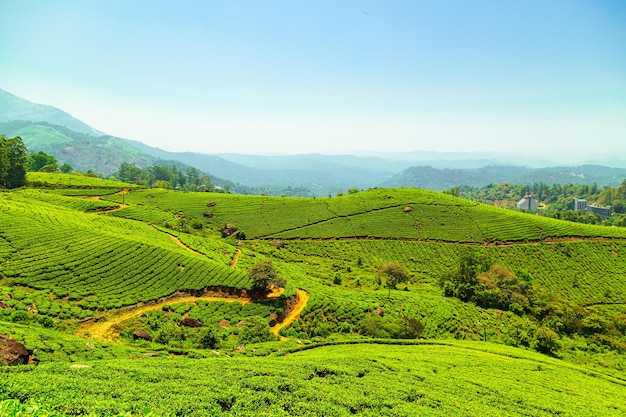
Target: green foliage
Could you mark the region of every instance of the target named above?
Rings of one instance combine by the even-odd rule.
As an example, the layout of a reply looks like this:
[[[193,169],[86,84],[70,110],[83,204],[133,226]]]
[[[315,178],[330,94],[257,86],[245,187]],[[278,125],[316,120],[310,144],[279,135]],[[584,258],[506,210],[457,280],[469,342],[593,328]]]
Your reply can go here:
[[[179,290],[200,290],[210,286],[227,286],[235,288],[251,288],[244,273],[191,252],[173,242],[167,234],[140,222],[131,222],[110,216],[101,216],[83,212],[111,206],[110,202],[61,196],[36,190],[22,190],[4,194],[0,200],[0,224],[3,235],[12,241],[3,257],[11,261],[3,265],[3,277],[12,285],[26,285],[36,290],[62,298],[72,294],[75,301],[72,309],[64,309],[59,313],[63,319],[73,317],[84,318],[82,311],[115,308],[160,298]],[[148,266],[138,268],[137,259],[142,259],[141,264]]]
[[[561,347],[558,334],[552,330],[546,327],[539,327],[535,332],[535,340],[533,343],[533,348],[542,353],[551,355],[555,355]]]
[[[407,318],[396,316],[381,316],[377,314],[371,314],[362,321],[359,327],[359,333],[365,336],[376,338],[409,339],[413,339],[419,337],[425,327],[415,318]]]
[[[56,157],[49,155],[42,151],[41,151],[36,153],[28,155],[28,163],[30,171],[56,172],[58,169]]]
[[[269,260],[264,260],[256,263],[251,269],[248,276],[252,283],[252,289],[260,291],[269,291],[272,287],[279,288],[284,288],[286,282],[275,270],[271,261]]]
[[[395,289],[398,284],[408,282],[409,277],[409,273],[404,267],[399,264],[395,262],[387,262],[379,267],[378,270],[377,275],[379,279],[384,280],[385,285],[388,289],[390,294],[391,289]]]
[[[486,251],[466,247],[461,250],[459,260],[459,265],[453,272],[443,275],[440,282],[446,296],[458,298],[463,301],[468,301],[473,300],[478,282],[478,275],[487,272],[491,267],[493,262]]]
[[[215,349],[219,347],[220,341],[215,331],[210,328],[205,330],[201,333],[198,341],[200,346],[205,349]]]
[[[75,170],[74,169],[70,164],[66,163],[65,163],[58,169],[63,173],[67,173],[65,174],[71,173]]]
[[[9,139],[0,134],[0,186],[8,188],[18,188],[25,185],[26,173],[28,162],[28,157],[26,147],[19,136]]]
[[[276,416],[336,415],[416,416],[421,415],[445,416],[454,415],[574,415],[582,417],[623,415],[626,386],[623,381],[605,374],[532,352],[490,344],[452,341],[414,344],[394,345],[386,343],[337,345],[292,352],[288,355],[250,358],[240,355],[231,358],[215,357],[204,359],[172,358],[164,357],[88,362],[87,368],[75,369],[66,364],[42,364],[33,368],[0,370],[0,400],[21,398],[24,404],[11,403],[11,409],[36,406],[45,398],[45,410],[61,414],[108,416],[129,413],[140,415],[148,410],[159,416],[191,415],[200,417],[217,415]]]
[[[246,318],[239,334],[241,343],[255,343],[267,341],[270,337],[270,329],[269,324],[266,318],[258,316],[252,316],[247,318]]]

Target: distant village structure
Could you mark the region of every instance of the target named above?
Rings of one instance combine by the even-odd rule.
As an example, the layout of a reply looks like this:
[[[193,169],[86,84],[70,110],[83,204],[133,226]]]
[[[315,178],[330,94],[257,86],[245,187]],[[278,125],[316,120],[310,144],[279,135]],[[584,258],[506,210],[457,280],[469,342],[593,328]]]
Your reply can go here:
[[[612,210],[611,206],[608,206],[604,207],[595,205],[591,205],[587,207],[587,211],[591,213],[599,215],[602,219],[606,219],[611,216],[612,212]]]
[[[573,211],[586,211],[595,214],[599,216],[603,219],[610,217],[612,213],[612,209],[611,206],[598,206],[594,204],[588,205],[586,200],[582,199],[574,198],[573,201]]]
[[[531,195],[525,195],[517,204],[517,208],[526,211],[530,212],[538,210],[539,204],[538,200]]]
[[[576,211],[583,211],[587,209],[587,200],[583,199],[574,198],[573,201],[573,210]]]

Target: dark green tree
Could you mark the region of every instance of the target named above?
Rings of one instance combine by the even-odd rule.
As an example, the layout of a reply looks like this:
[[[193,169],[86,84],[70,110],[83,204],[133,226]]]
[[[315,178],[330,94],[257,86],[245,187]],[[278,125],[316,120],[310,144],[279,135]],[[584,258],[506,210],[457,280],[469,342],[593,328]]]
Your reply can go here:
[[[253,266],[248,275],[252,282],[252,289],[254,290],[267,292],[271,291],[272,287],[279,288],[283,288],[285,284],[285,280],[276,272],[270,260],[264,260],[258,262]]]
[[[0,186],[5,186],[5,179],[7,174],[8,166],[8,139],[4,135],[0,135]]]
[[[37,171],[54,172],[58,170],[58,165],[57,161],[55,157],[46,153],[40,150],[39,152],[29,155],[28,159],[28,163],[30,171]]]
[[[16,137],[8,139],[1,135],[0,140],[0,165],[0,183],[7,188],[15,188],[24,186],[26,181],[26,174],[28,163],[28,157],[27,150],[20,137]]]
[[[461,251],[458,268],[442,277],[440,283],[446,296],[459,298],[463,301],[467,301],[471,300],[478,282],[477,278],[479,274],[486,272],[490,269],[493,263],[486,251],[467,247],[463,247]]]
[[[74,171],[74,169],[70,164],[66,163],[65,163],[60,167],[60,171],[63,173],[70,173]]]
[[[144,171],[140,168],[136,166],[134,162],[133,163],[121,162],[117,175],[117,176],[121,181],[128,182],[136,183],[140,181],[144,175]]]

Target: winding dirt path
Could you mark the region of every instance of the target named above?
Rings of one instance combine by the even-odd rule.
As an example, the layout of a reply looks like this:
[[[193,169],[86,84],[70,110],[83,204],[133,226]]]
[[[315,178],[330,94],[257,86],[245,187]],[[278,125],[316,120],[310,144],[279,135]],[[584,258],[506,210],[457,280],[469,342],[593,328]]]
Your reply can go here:
[[[199,297],[189,296],[175,297],[159,303],[139,307],[128,310],[119,311],[108,317],[103,321],[83,323],[77,327],[75,334],[82,337],[86,336],[90,338],[102,341],[112,341],[120,335],[115,328],[115,325],[138,316],[146,312],[161,310],[164,306],[182,303],[194,303],[199,300],[203,300],[209,302],[221,301],[226,302],[237,302],[243,305],[251,301],[249,298],[239,298],[217,297],[203,296]]]
[[[182,303],[186,303],[193,304],[200,300],[211,302],[221,301],[232,303],[236,302],[244,305],[252,301],[247,297],[236,297],[194,296],[178,296],[154,304],[144,305],[129,309],[123,309],[113,313],[101,321],[86,322],[79,325],[76,329],[75,334],[81,337],[86,337],[97,340],[111,342],[120,336],[115,326],[125,321],[136,317],[148,311],[156,311],[160,310],[165,306]],[[284,320],[276,325],[270,330],[272,334],[278,334],[279,329],[290,324],[298,318],[300,313],[306,305],[309,295],[304,291],[297,289],[297,302],[294,308]],[[267,296],[268,299],[277,298],[285,291],[282,288],[271,293]],[[286,340],[286,338],[281,338],[281,340]]]
[[[101,213],[106,214],[117,211],[121,210],[128,207],[128,204],[119,204],[119,206],[115,208],[102,210],[103,211],[98,211]]]
[[[172,241],[173,241],[178,245],[184,248],[190,252],[203,256],[205,256],[205,255],[191,248],[180,241],[176,236],[169,234],[168,235]]]
[[[241,249],[237,249],[237,250],[234,255],[230,266],[231,268],[235,268],[242,252]]]
[[[297,302],[293,309],[289,313],[282,322],[278,323],[270,329],[270,333],[274,335],[278,335],[280,330],[281,329],[288,326],[294,322],[295,320],[299,318],[300,314],[306,306],[309,298],[309,294],[302,290],[296,289],[297,298]],[[286,338],[281,336],[281,340],[289,340]]]

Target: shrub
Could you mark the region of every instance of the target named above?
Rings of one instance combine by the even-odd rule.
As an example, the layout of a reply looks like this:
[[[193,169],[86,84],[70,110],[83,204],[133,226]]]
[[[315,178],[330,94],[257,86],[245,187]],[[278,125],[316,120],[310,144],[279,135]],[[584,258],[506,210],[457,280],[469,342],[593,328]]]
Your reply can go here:
[[[219,339],[216,333],[211,329],[207,329],[201,333],[198,339],[198,343],[202,349],[214,349],[219,347]]]
[[[241,343],[253,343],[267,341],[270,337],[270,327],[268,322],[265,318],[258,316],[253,316],[246,318],[244,324],[239,333]]]
[[[546,354],[553,355],[561,348],[561,342],[559,341],[559,337],[557,333],[550,329],[542,326],[538,328],[535,332],[535,339],[533,343],[533,348],[538,351]]]

